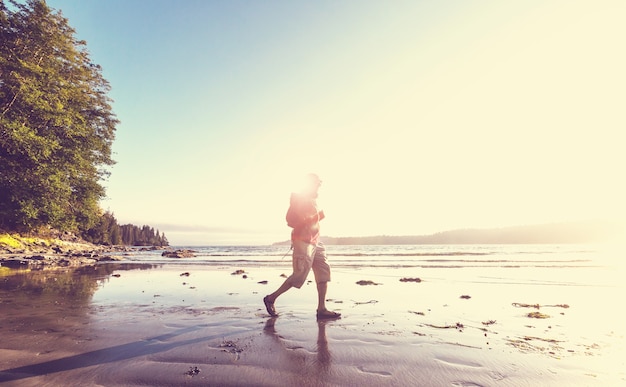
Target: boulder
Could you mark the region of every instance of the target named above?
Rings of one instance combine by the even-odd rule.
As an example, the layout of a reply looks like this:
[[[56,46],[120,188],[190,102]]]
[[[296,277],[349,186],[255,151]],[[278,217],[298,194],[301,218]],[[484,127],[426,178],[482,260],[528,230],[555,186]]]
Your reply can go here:
[[[191,250],[184,249],[181,249],[177,250],[167,250],[162,253],[163,258],[164,257],[173,258],[186,258],[195,257],[195,251]]]

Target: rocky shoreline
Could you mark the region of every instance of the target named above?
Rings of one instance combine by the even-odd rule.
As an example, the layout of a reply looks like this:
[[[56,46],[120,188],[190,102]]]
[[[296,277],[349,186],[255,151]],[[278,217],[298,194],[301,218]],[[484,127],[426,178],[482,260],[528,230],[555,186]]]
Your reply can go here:
[[[84,246],[80,246],[60,248],[58,247],[35,249],[22,249],[0,248],[0,267],[17,268],[58,267],[81,266],[95,264],[99,262],[114,261],[122,259],[110,253],[130,251],[128,247],[90,246]]]
[[[66,267],[92,265],[101,262],[117,261],[123,258],[114,254],[136,251],[139,247],[95,245],[80,239],[70,234],[52,238],[30,237],[23,237],[17,234],[0,234],[0,267],[4,267],[16,269],[22,268],[26,269],[45,268]],[[151,249],[159,249],[155,247]]]
[[[174,249],[169,246],[123,246],[97,245],[81,239],[70,233],[56,233],[52,236],[25,236],[0,232],[0,267],[15,269],[34,269],[84,266],[91,265],[101,262],[119,261],[124,259],[122,255],[139,251],[163,251],[161,256],[169,258],[188,258],[195,257],[196,251],[188,249]]]

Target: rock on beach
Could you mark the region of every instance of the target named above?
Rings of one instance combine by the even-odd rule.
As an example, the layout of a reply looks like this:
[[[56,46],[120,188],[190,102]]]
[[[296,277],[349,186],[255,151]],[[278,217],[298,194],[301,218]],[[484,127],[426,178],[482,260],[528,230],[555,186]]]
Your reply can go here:
[[[188,258],[195,257],[195,255],[196,251],[192,250],[184,249],[181,249],[177,250],[168,250],[164,251],[161,255],[164,257],[173,258]]]

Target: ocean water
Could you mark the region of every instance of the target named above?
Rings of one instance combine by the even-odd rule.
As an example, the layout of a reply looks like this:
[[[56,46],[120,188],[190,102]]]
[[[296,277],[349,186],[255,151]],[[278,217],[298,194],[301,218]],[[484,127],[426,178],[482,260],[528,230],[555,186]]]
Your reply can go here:
[[[378,369],[400,374],[400,370],[420,370],[419,363],[441,377],[457,377],[451,385],[495,385],[489,378],[504,379],[504,385],[624,385],[626,350],[622,308],[624,289],[624,249],[611,246],[571,245],[414,245],[348,246],[326,245],[333,276],[327,296],[327,306],[344,314],[328,328],[329,345],[336,366],[368,361]],[[124,252],[121,261],[59,271],[6,270],[0,282],[0,314],[9,322],[0,326],[0,333],[19,344],[34,332],[55,333],[63,337],[77,325],[95,338],[107,332],[139,336],[138,345],[145,348],[146,323],[161,333],[173,327],[214,327],[216,340],[258,341],[268,317],[261,299],[279,286],[291,271],[290,246],[174,246],[194,250],[195,258],[165,258],[161,250]],[[286,292],[277,303],[279,338],[300,342],[300,347],[314,346],[318,339],[315,324],[316,287],[311,274],[302,289]],[[469,380],[474,371],[481,371],[482,383]],[[207,347],[201,341],[202,357]],[[390,355],[398,362],[388,362]]]
[[[520,302],[535,303],[539,302],[555,304],[581,302],[592,308],[589,313],[599,313],[595,308],[602,305],[603,318],[613,319],[616,308],[609,303],[617,294],[623,294],[625,268],[624,249],[606,246],[577,245],[352,245],[327,245],[326,249],[333,276],[331,287],[339,293],[353,293],[355,283],[362,280],[391,285],[403,279],[419,280],[441,293],[467,292],[463,289],[481,288],[486,298],[495,300],[500,296],[515,297]],[[236,246],[174,247],[195,250],[195,258],[166,258],[161,256],[161,251],[143,251],[130,254],[124,258],[133,263],[149,263],[159,267],[175,267],[183,271],[203,271],[207,275],[213,275],[222,270],[228,270],[225,276],[205,281],[216,284],[216,291],[232,287],[231,292],[240,292],[240,283],[229,280],[231,270],[238,269],[245,273],[251,283],[268,280],[268,291],[278,286],[291,271],[291,252],[288,245],[268,246]],[[393,294],[393,287],[385,285],[384,292]]]
[[[327,256],[334,267],[382,267],[461,268],[482,267],[513,268],[580,268],[621,266],[623,250],[605,246],[583,245],[326,245]],[[269,266],[290,263],[291,251],[288,245],[271,245],[267,246],[173,246],[169,249],[186,249],[194,251],[195,258],[167,258],[161,256],[162,251],[137,251],[124,255],[125,260],[136,262],[190,264],[222,265],[236,263],[243,265],[254,265]]]
[[[340,311],[346,316],[342,323],[374,335],[388,331],[414,340],[415,332],[445,343],[451,338],[438,327],[460,324],[482,328],[487,321],[497,322],[491,329],[489,344],[481,342],[484,338],[482,331],[475,329],[478,334],[453,337],[463,345],[499,348],[523,346],[520,350],[560,358],[576,357],[570,361],[598,362],[598,368],[622,367],[625,354],[621,299],[626,286],[624,282],[625,267],[623,247],[582,245],[376,245],[358,246],[326,245],[333,276],[329,289],[329,306]],[[160,251],[134,253],[125,257],[128,261],[153,263],[155,267],[170,268],[175,274],[155,270],[148,285],[144,279],[149,273],[122,273],[122,279],[127,277],[124,287],[115,281],[116,286],[103,287],[94,297],[95,302],[123,304],[142,292],[144,304],[155,303],[173,307],[183,300],[191,307],[219,308],[225,306],[248,307],[263,314],[261,298],[277,288],[291,271],[290,246],[208,246],[204,247],[184,247],[196,251],[194,258],[163,258]],[[314,305],[315,287],[312,274],[301,290],[286,293],[281,299],[280,312],[306,319]],[[550,317],[545,319],[530,318],[529,314],[538,311]],[[191,273],[189,277],[177,277],[186,270]],[[239,268],[247,277],[233,274]],[[363,280],[375,286],[359,286]],[[187,281],[187,289],[179,284]],[[529,339],[536,344],[529,348]]]
[[[398,278],[406,276],[423,277],[448,283],[462,282],[521,285],[542,285],[560,287],[588,287],[610,292],[623,286],[624,262],[624,249],[613,246],[573,245],[327,245],[326,250],[333,272],[359,275],[363,273],[379,274],[385,271]],[[291,266],[291,249],[284,245],[265,246],[176,246],[171,249],[189,249],[194,251],[195,258],[168,258],[161,256],[161,251],[136,251],[123,256],[125,261],[149,263],[159,265],[202,265],[208,267],[277,268],[288,274]]]

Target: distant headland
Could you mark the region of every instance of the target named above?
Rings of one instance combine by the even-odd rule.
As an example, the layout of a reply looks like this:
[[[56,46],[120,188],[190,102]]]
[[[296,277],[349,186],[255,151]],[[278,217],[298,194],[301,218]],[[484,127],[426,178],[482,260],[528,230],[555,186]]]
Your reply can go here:
[[[386,235],[354,237],[341,237],[321,236],[322,242],[328,245],[376,245],[465,244],[584,244],[604,242],[614,240],[620,236],[624,231],[623,227],[616,223],[600,221],[596,222],[570,222],[483,229],[463,229],[444,231],[429,235],[397,236]],[[290,241],[275,242],[275,245],[289,245]]]

